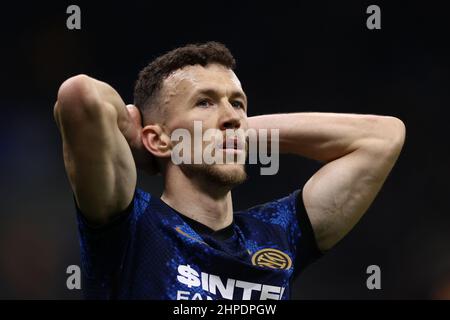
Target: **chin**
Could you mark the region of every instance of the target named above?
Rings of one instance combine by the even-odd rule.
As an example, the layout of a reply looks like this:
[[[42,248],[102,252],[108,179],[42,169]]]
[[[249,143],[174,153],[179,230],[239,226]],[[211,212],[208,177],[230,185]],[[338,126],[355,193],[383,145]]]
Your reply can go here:
[[[247,177],[246,171],[245,170],[245,166],[241,164],[223,164],[221,165],[215,165],[213,168],[214,171],[217,171],[218,175],[223,177],[223,179],[232,182],[232,181],[236,181],[237,185],[245,181]]]
[[[196,178],[201,177],[207,182],[218,186],[225,187],[230,189],[243,183],[247,179],[247,175],[243,164],[220,164],[208,165],[202,164],[200,165],[191,165],[185,166],[184,171],[192,178]]]

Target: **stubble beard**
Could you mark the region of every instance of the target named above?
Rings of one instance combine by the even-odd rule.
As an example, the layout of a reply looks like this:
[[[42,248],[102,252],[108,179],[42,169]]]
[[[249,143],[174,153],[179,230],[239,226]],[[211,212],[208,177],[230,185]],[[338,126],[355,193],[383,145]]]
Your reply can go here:
[[[207,187],[208,185],[212,188],[218,188],[226,190],[230,190],[246,181],[247,177],[247,174],[245,170],[245,165],[241,164],[215,164],[211,165],[203,164],[190,164],[188,165],[181,165],[181,169],[189,178],[198,180],[199,178]]]

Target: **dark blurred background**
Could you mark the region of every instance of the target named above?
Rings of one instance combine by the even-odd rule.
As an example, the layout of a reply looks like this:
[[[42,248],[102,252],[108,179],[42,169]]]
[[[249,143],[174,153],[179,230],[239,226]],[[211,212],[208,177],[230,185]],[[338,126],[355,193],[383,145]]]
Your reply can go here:
[[[450,299],[450,286],[449,123],[446,112],[450,104],[449,20],[446,8],[428,1],[414,3],[410,1],[327,1],[263,2],[203,1],[198,0],[179,2],[60,2],[56,5],[39,2],[2,4],[0,23],[1,47],[0,98],[1,112],[0,151],[1,200],[0,221],[0,299],[74,299],[82,297],[79,291],[66,289],[66,266],[79,263],[79,250],[72,194],[64,170],[60,138],[52,114],[58,88],[65,79],[79,73],[84,73],[107,82],[116,88],[126,102],[132,102],[132,91],[138,71],[156,56],[183,44],[213,40],[227,44],[237,60],[237,73],[249,98],[249,115],[304,111],[370,113],[397,116],[405,122],[407,129],[406,144],[397,164],[373,205],[353,231],[330,252],[301,275],[296,282],[293,297],[299,299]],[[235,209],[242,209],[283,196],[302,186],[319,167],[314,161],[283,155],[277,176],[259,176],[257,167],[249,167],[250,180],[233,192]],[[66,9],[72,3],[81,7],[81,30],[68,30]],[[381,30],[368,30],[366,9],[372,3],[381,7]],[[381,268],[381,290],[368,290],[366,268],[373,263]],[[139,184],[149,192],[159,194],[162,189],[161,179],[141,175]]]

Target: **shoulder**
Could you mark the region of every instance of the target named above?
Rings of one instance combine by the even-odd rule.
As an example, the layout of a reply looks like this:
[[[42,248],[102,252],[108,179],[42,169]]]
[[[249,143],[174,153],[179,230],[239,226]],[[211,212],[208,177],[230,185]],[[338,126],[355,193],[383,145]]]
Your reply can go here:
[[[133,204],[135,208],[141,211],[144,211],[148,206],[153,196],[149,193],[140,188],[136,188],[133,200]]]
[[[291,193],[283,197],[251,207],[248,209],[236,212],[235,215],[240,218],[254,219],[260,221],[271,224],[278,225],[286,229],[296,216],[296,214],[298,205],[299,195],[301,195],[301,190],[296,190]]]

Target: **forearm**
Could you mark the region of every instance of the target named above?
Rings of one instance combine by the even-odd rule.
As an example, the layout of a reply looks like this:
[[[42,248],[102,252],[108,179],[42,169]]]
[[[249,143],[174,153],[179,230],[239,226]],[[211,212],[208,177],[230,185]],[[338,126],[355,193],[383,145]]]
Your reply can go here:
[[[279,129],[279,147],[281,153],[292,153],[320,161],[328,162],[346,155],[360,148],[366,147],[374,149],[382,147],[401,145],[403,141],[402,132],[403,123],[394,117],[369,115],[328,113],[291,113],[289,114],[277,114],[248,117],[249,128],[258,129]]]

